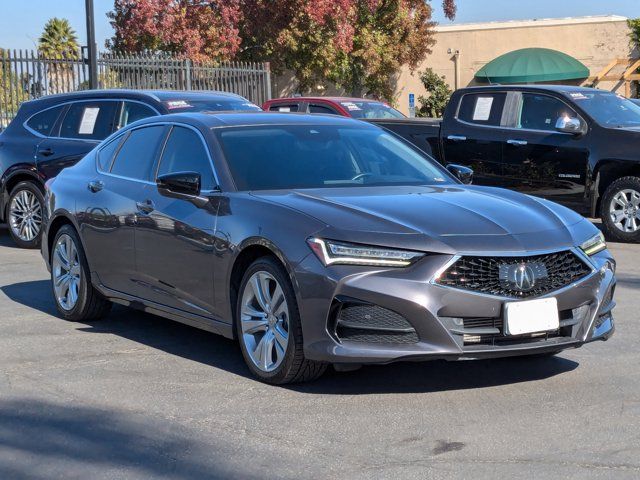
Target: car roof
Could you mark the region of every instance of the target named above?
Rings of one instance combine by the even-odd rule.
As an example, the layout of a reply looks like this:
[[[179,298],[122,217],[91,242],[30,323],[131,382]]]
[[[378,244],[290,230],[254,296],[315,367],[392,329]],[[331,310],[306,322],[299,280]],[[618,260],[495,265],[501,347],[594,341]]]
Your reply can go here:
[[[582,93],[598,91],[610,93],[608,91],[588,87],[568,85],[542,84],[521,84],[517,85],[511,84],[494,84],[496,85],[475,86],[462,89],[462,91],[505,90],[513,90],[517,91],[524,90],[531,90],[548,91],[562,93]]]
[[[382,100],[370,99],[366,98],[350,97],[320,96],[310,96],[306,97],[284,97],[276,99],[270,100],[269,103],[293,101],[326,101],[339,103],[342,102],[364,102],[387,103]]]
[[[140,99],[143,98],[152,99],[158,101],[163,101],[179,99],[194,99],[206,97],[210,98],[214,97],[220,99],[224,98],[246,100],[241,96],[233,93],[217,91],[210,91],[206,90],[198,91],[158,90],[107,89],[100,89],[96,90],[85,90],[73,92],[48,95],[30,101],[33,102],[50,102],[59,101],[61,102],[81,99],[102,98],[107,98],[111,97]]]
[[[131,125],[141,125],[146,123],[163,122],[171,122],[192,124],[210,128],[280,125],[330,125],[361,126],[365,128],[379,128],[371,124],[354,119],[335,115],[297,113],[265,112],[254,111],[256,112],[245,112],[179,113],[161,116],[163,118],[151,117],[137,122]]]

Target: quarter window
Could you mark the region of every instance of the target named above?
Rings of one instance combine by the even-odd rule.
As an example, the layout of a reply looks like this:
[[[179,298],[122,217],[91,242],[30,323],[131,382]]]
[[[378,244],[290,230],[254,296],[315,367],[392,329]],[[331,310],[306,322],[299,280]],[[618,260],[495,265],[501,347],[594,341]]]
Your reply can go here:
[[[53,127],[55,124],[64,106],[57,106],[59,107],[50,108],[34,115],[28,120],[27,125],[28,127],[44,136],[49,136]]]
[[[122,141],[124,135],[120,135],[99,149],[97,156],[98,158],[98,166],[100,170],[104,171],[108,171],[111,165],[114,156],[118,148]]]
[[[215,187],[213,173],[207,150],[200,137],[196,132],[188,128],[180,127],[177,126],[173,128],[164,148],[158,171],[158,176],[172,173],[183,172],[195,172],[201,174],[201,188],[204,190],[211,190]]]
[[[156,153],[164,135],[165,126],[160,125],[152,126],[135,129],[130,134],[119,151],[112,166],[111,173],[121,176],[137,180],[150,181],[151,173],[156,157]]]
[[[136,121],[149,117],[157,115],[155,111],[148,106],[137,102],[124,101],[120,114],[118,125],[118,129]]]
[[[506,93],[487,93],[463,95],[458,114],[458,119],[467,122],[481,125],[500,126],[504,106],[506,99]]]
[[[576,117],[576,113],[563,102],[551,96],[525,93],[523,93],[516,127],[521,129],[538,130],[555,131],[555,126],[558,119],[565,116]]]
[[[113,130],[115,113],[118,103],[113,101],[99,101],[95,102],[77,102],[71,104],[62,122],[59,136],[65,138],[73,138],[93,140],[102,140],[111,134]]]

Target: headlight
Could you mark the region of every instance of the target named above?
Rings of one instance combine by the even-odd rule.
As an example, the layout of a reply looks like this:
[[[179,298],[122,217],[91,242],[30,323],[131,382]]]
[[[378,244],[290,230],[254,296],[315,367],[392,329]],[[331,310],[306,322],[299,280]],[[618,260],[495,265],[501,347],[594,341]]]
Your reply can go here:
[[[325,240],[316,238],[309,238],[308,243],[312,250],[325,266],[329,265],[342,264],[370,266],[380,266],[403,267],[408,266],[419,258],[424,256],[424,253],[402,250],[393,249]]]
[[[580,245],[580,247],[586,255],[590,256],[602,251],[607,248],[604,236],[602,232],[599,233],[586,241]]]

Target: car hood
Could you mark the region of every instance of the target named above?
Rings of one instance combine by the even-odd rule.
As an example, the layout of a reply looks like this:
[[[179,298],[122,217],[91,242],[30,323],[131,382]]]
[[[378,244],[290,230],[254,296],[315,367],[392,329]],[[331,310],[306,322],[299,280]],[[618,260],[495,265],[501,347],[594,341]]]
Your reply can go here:
[[[325,237],[347,241],[451,253],[489,251],[521,251],[544,250],[573,247],[596,233],[596,229],[581,216],[570,210],[548,201],[503,189],[475,186],[450,185],[446,186],[417,186],[311,189],[288,191],[256,192],[254,196],[283,205],[316,218],[326,226],[319,234]]]

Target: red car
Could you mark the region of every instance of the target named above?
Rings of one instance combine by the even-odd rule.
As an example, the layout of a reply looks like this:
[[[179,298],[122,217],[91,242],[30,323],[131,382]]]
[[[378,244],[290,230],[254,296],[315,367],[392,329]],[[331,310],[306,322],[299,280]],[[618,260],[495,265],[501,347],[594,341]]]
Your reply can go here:
[[[338,97],[291,97],[270,100],[264,103],[263,110],[269,111],[316,113],[331,114],[362,119],[375,119],[406,118],[403,114],[382,101],[358,98]]]

